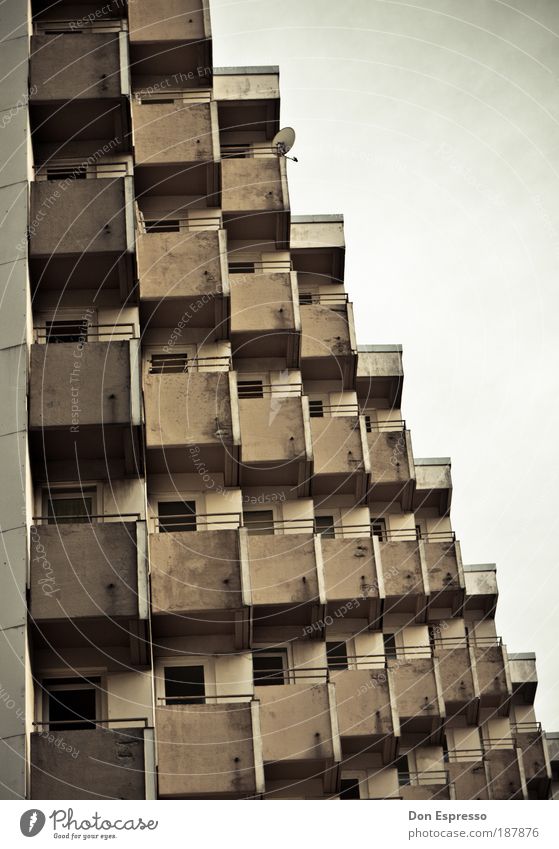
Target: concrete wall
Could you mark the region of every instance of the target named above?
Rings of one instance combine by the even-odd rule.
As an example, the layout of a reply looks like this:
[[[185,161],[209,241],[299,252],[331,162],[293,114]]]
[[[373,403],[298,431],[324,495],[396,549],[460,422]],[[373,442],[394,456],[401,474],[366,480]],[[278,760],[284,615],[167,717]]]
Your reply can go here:
[[[209,19],[209,14],[204,14],[204,6],[209,7],[201,0],[189,0],[186,10],[184,0],[160,0],[156,6],[139,2],[130,4],[128,11],[130,42],[155,41],[177,41],[201,39],[210,36]]]
[[[286,604],[300,604],[311,601],[318,602],[318,585],[314,541],[313,536],[305,534],[291,535],[262,536],[249,534],[247,539],[253,605]]]
[[[142,103],[132,99],[132,116],[136,165],[152,165],[162,163],[183,163],[206,162],[219,158],[219,149],[215,144],[214,134],[217,133],[215,104]]]
[[[217,231],[208,230],[199,232],[169,233],[152,233],[139,236],[137,242],[137,255],[141,297],[149,299],[188,297],[205,295],[210,297],[223,291],[224,257],[224,237]]]
[[[0,703],[0,799],[25,798],[27,778],[26,757],[32,712],[33,683],[30,674],[27,641],[26,589],[28,562],[28,530],[32,513],[26,418],[27,366],[31,319],[27,253],[28,183],[31,173],[30,133],[27,104],[29,39],[28,4],[22,0],[8,0],[0,6],[0,74],[3,80],[0,92],[0,216],[3,236],[0,246],[0,380],[3,402],[0,417],[0,460],[2,468],[2,486],[0,490],[0,577],[2,588],[0,599],[0,685],[2,696]]]
[[[289,461],[299,458],[306,459],[307,448],[305,438],[303,407],[300,397],[278,399],[266,397],[263,398],[239,399],[239,408],[241,427],[242,463],[269,463]]]
[[[222,164],[222,212],[250,211],[265,211],[282,210],[288,206],[288,199],[285,194],[285,185],[284,174],[285,164],[284,160],[255,158],[256,159],[223,159]]]
[[[341,357],[349,356],[352,351],[350,335],[350,330],[346,313],[332,310],[325,306],[317,305],[300,305],[302,336],[301,357],[306,358]]]
[[[240,333],[291,330],[295,329],[294,307],[290,274],[276,273],[274,274],[234,274],[231,278],[231,334]]]

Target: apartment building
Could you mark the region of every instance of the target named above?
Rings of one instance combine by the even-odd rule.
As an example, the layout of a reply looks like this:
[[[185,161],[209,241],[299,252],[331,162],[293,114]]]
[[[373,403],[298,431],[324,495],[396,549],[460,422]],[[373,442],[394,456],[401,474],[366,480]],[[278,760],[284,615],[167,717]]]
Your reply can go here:
[[[403,375],[401,346],[357,345],[351,302],[344,286],[343,217],[290,215],[286,160],[273,141],[280,127],[279,73],[276,67],[213,68],[209,11],[200,0],[111,0],[102,6],[76,0],[8,0],[2,5],[1,244],[0,372],[3,391],[0,444],[4,481],[0,491],[3,593],[0,599],[0,796],[37,799],[548,799],[559,759],[556,735],[544,735],[533,709],[537,680],[533,654],[509,654],[494,621],[498,592],[494,564],[464,565],[450,515],[452,484],[449,458],[417,458],[401,410]]]

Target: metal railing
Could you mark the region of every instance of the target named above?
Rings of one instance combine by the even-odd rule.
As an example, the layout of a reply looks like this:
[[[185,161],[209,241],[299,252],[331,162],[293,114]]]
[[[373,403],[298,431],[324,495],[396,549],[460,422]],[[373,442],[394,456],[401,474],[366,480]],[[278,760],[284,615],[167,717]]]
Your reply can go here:
[[[127,20],[119,18],[100,17],[93,19],[86,18],[76,19],[39,19],[33,21],[33,30],[34,34],[60,34],[102,31],[103,32],[116,32],[128,30]]]
[[[93,325],[79,319],[74,322],[70,319],[64,319],[65,326],[58,328],[54,326],[40,326],[34,327],[34,341],[38,343],[58,343],[67,344],[76,342],[105,341],[129,341],[136,338],[136,330],[133,323],[112,324],[105,324]],[[108,337],[103,340],[99,337]]]
[[[541,736],[543,732],[541,723],[536,721],[532,722],[511,723],[511,727],[514,734],[529,734],[534,735]]]
[[[87,718],[77,719],[75,720],[35,721],[31,724],[35,727],[43,727],[47,726],[53,728],[71,725],[86,725],[100,727],[113,723],[122,724],[134,722],[143,722],[146,728],[150,727],[148,717],[127,717],[125,718],[91,719]],[[78,730],[87,730],[85,729],[75,729]]]
[[[210,371],[219,369],[221,371],[229,371],[232,366],[232,358],[226,355],[211,357],[199,357],[193,358],[183,354],[178,353],[166,355],[160,359],[150,360],[149,369],[149,374],[169,374]]]
[[[56,158],[47,163],[35,167],[35,179],[56,180],[94,178],[121,178],[127,176],[130,172],[129,162],[125,160],[111,162],[100,160],[91,162],[87,159],[70,158],[66,159]]]
[[[57,515],[46,515],[34,516],[32,519],[34,525],[51,525],[64,524],[85,523],[92,524],[115,523],[137,522],[143,520],[140,513],[93,514],[82,513],[81,514],[67,515],[55,516]],[[78,494],[75,498],[79,498]]]
[[[212,99],[212,89],[175,89],[168,87],[160,88],[155,83],[154,86],[144,90],[138,90],[133,93],[134,99],[141,104],[176,102],[176,100],[195,103],[210,103]]]
[[[300,383],[284,383],[266,384],[256,381],[252,382],[247,378],[245,387],[238,378],[238,395],[239,399],[255,399],[267,397],[277,398],[298,397],[302,397],[303,391],[303,385]],[[238,377],[242,378],[242,373],[238,373]]]
[[[245,699],[248,701],[254,701],[254,693],[236,693],[234,694],[216,694],[169,696],[158,696],[157,699],[161,706],[185,705],[186,706],[217,703],[220,701],[231,702],[237,701],[240,699]]]
[[[368,433],[375,432],[402,432],[406,430],[406,420],[401,419],[378,421],[370,419],[367,423],[366,429]],[[368,415],[366,411],[362,411],[362,415],[366,416]]]
[[[211,514],[189,513],[174,514],[162,516],[154,515],[153,518],[155,526],[157,532],[190,532],[208,529],[215,525],[221,526],[220,529],[237,529],[241,526],[242,514],[235,512],[227,512],[229,513]],[[168,525],[171,529],[164,527]]]
[[[345,311],[348,303],[348,293],[320,293],[299,291],[299,305],[321,305],[333,309],[337,307]]]
[[[221,142],[220,149],[222,159],[233,158],[266,158],[279,157],[279,152],[277,148],[271,145],[267,145],[259,146],[253,143],[231,143]]]
[[[221,215],[193,217],[189,218],[181,217],[173,218],[169,216],[165,218],[155,219],[146,219],[142,214],[138,218],[138,228],[141,234],[145,234],[178,232],[176,233],[210,230],[219,230],[223,227]]]
[[[261,534],[283,534],[286,530],[297,531],[301,533],[306,533],[313,534],[314,530],[314,520],[311,518],[304,518],[281,520],[272,519],[268,523],[257,520],[251,521],[243,517],[243,522],[242,527],[246,528],[249,534],[254,533],[256,531]]]
[[[323,404],[320,407],[317,402],[313,402],[309,401],[310,411],[310,417],[313,418],[353,416],[359,416],[359,407],[357,403]]]
[[[343,524],[336,522],[327,528],[333,531],[335,536],[344,537],[344,532],[349,532],[352,536],[356,533],[362,536],[369,537],[377,536],[380,542],[414,542],[421,541],[429,543],[436,542],[444,542],[455,543],[456,539],[455,532],[451,531],[429,532],[425,532],[414,528],[395,530],[387,530],[375,528],[373,521],[369,524],[365,523],[359,523]]]
[[[263,260],[247,261],[230,259],[228,269],[230,274],[257,274],[288,273],[292,271],[292,264],[291,260]]]
[[[410,786],[449,785],[449,775],[447,770],[440,770],[410,771],[398,771],[398,782],[400,787]]]

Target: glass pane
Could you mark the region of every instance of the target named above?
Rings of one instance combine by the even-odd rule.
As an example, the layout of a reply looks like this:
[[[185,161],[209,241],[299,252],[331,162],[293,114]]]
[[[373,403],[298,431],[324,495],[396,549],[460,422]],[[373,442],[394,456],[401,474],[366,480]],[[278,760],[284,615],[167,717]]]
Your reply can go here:
[[[253,676],[254,684],[259,686],[266,685],[280,685],[285,683],[285,678],[284,671],[287,665],[286,660],[286,655],[282,653],[255,653],[253,656]]]
[[[326,642],[327,658],[327,664],[330,669],[347,669],[348,667],[347,646],[345,642]]]
[[[244,524],[250,535],[274,534],[274,526],[273,511],[263,510],[261,511],[247,511],[243,513]]]
[[[315,523],[316,533],[317,533],[328,538],[335,538],[334,520],[334,516],[315,516]]]
[[[341,779],[341,786],[340,799],[360,799],[359,780],[357,779]]]
[[[46,342],[50,344],[57,343],[76,343],[80,341],[87,341],[88,331],[88,322],[83,320],[54,320],[52,321],[47,321],[45,325],[46,335]]]
[[[48,502],[48,511],[49,523],[86,523],[93,514],[93,500],[92,496],[84,496],[78,497],[61,497],[51,496]]]
[[[173,532],[196,531],[197,527],[196,520],[196,503],[192,501],[183,502],[181,501],[158,502],[159,532]]]
[[[194,665],[181,667],[177,666],[165,667],[164,675],[165,677],[165,695],[167,704],[201,704],[205,703],[205,686],[204,667]]]
[[[52,726],[52,730],[76,730],[94,728],[94,723],[88,720],[96,720],[96,692],[94,688],[88,689],[81,689],[55,690],[49,693],[48,700],[49,721],[56,724]],[[82,722],[76,720],[86,720]]]

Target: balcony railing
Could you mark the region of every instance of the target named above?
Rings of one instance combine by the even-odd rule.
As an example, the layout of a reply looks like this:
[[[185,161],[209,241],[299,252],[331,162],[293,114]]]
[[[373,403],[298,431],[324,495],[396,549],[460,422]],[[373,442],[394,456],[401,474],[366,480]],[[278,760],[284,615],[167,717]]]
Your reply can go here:
[[[77,319],[75,320],[64,320],[65,327],[57,327],[55,321],[54,326],[40,326],[34,327],[34,342],[55,344],[64,343],[98,341],[129,341],[137,336],[134,323],[90,325],[86,320]]]
[[[142,521],[141,513],[95,514],[82,513],[73,515],[58,515],[37,516],[33,517],[33,521],[34,525],[81,523],[95,524],[110,523],[120,523]]]
[[[131,174],[131,164],[125,160],[106,162],[101,159],[93,161],[89,159],[67,158],[57,158],[35,168],[35,180],[64,180],[68,179],[75,180],[79,179],[108,178],[112,179],[125,177]]]
[[[133,95],[136,101],[142,104],[159,103],[172,103],[179,99],[183,102],[198,103],[210,103],[212,99],[212,89],[175,89],[167,87],[163,87],[163,84],[159,83],[145,89],[136,90]]]
[[[226,526],[222,529],[237,529],[241,526],[242,518],[242,513],[230,512],[229,513],[213,514],[201,514],[197,513],[187,514],[184,513],[153,517],[155,528],[157,532],[194,532],[202,530],[210,530],[216,525],[221,527]]]
[[[267,158],[274,157],[278,157],[278,149],[270,145],[265,145],[261,146],[249,143],[244,144],[234,143],[229,144],[222,142],[220,146],[221,150],[221,156],[223,159],[230,158],[258,158],[262,157]]]
[[[142,722],[145,728],[150,727],[148,717],[142,717],[111,718],[103,719],[88,719],[82,718],[74,720],[35,721],[31,724],[35,727],[42,728],[46,727],[54,729],[58,728],[88,724],[88,729],[81,729],[77,728],[73,730],[89,730],[93,727],[105,727],[109,728],[112,724],[126,725],[132,723]]]
[[[426,770],[421,772],[415,771],[398,771],[398,782],[400,787],[411,786],[446,785],[449,783],[448,770]]]
[[[406,430],[406,421],[402,419],[396,420],[374,421],[369,418],[366,424],[367,432],[401,432]],[[366,410],[361,413],[367,417],[368,415]]]
[[[238,385],[238,397],[243,400],[248,399],[257,399],[265,397],[277,397],[278,399],[289,397],[302,397],[303,391],[303,385],[300,383],[283,383],[265,384],[258,381],[251,382],[248,378],[245,385]],[[242,373],[239,373],[239,384],[242,380]]]
[[[543,732],[541,723],[536,721],[532,722],[512,723],[511,722],[511,726],[513,734],[536,734],[541,736]]]
[[[137,220],[139,232],[143,234],[168,233],[193,232],[207,230],[219,230],[223,227],[221,215],[213,215],[187,218],[179,216],[175,218],[170,217],[158,219],[146,219],[144,215],[140,213]]]
[[[326,529],[332,536],[343,538],[346,531],[352,537],[356,534],[369,537],[377,536],[381,542],[421,541],[428,542],[447,542],[452,543],[456,541],[455,531],[426,532],[415,528],[395,530],[386,530],[375,527],[376,523],[366,524],[368,523],[344,524],[336,522]],[[316,532],[320,533],[323,528],[317,528]]]
[[[346,403],[315,406],[311,400],[310,413],[311,418],[333,417],[340,416],[358,416],[360,411],[357,403]]]
[[[299,292],[299,305],[318,305],[325,306],[334,310],[345,310],[348,300],[348,293],[326,293],[304,292]]]
[[[96,17],[94,13],[91,16],[77,19],[55,19],[35,20],[33,23],[33,34],[56,34],[91,32],[116,32],[128,30],[128,25],[126,19]]]
[[[292,261],[287,259],[246,260],[240,259],[236,261],[234,257],[229,259],[228,266],[229,274],[253,274],[257,275],[281,273],[289,273],[293,270]]]
[[[204,371],[217,369],[224,370],[230,370],[232,366],[232,361],[231,357],[226,355],[213,357],[206,357],[192,358],[180,353],[175,354],[170,354],[150,360],[149,369],[149,374],[172,374]]]

